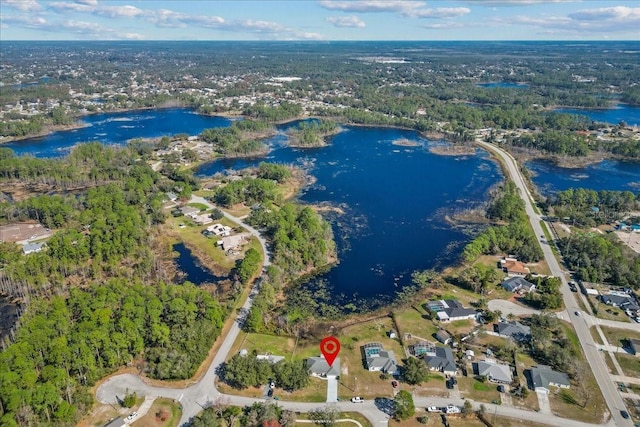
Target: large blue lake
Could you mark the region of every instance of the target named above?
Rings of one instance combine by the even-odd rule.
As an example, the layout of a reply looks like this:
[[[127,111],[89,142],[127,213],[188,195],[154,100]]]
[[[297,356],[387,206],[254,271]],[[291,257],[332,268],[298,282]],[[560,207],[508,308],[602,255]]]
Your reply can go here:
[[[128,112],[100,114],[85,116],[82,121],[86,126],[82,128],[66,131],[55,132],[46,136],[8,143],[2,145],[15,151],[17,155],[28,154],[38,157],[60,157],[68,154],[73,146],[80,143],[97,141],[106,144],[122,144],[131,139],[156,137],[186,133],[190,135],[195,135],[208,128],[227,126],[232,122],[228,119],[216,116],[206,116],[197,114],[191,110],[183,108],[174,108],[158,110],[143,110]]]
[[[564,168],[557,165],[552,160],[538,159],[526,162],[526,167],[533,172],[532,180],[540,192],[545,195],[571,188],[587,188],[597,190],[615,190],[640,192],[640,162],[607,160],[580,168]]]
[[[554,111],[565,113],[585,116],[594,121],[607,123],[615,125],[623,121],[628,125],[634,126],[640,126],[640,106],[636,106],[627,104],[617,104],[614,108],[602,109],[558,109]]]
[[[298,196],[302,202],[313,204],[327,202],[332,206],[341,208],[345,214],[332,216],[333,229],[339,252],[339,264],[313,281],[323,281],[332,288],[334,295],[344,294],[346,300],[361,297],[381,304],[410,282],[411,273],[415,270],[448,265],[457,259],[463,246],[472,237],[446,223],[445,215],[476,206],[486,200],[488,189],[501,179],[500,172],[484,151],[474,156],[438,156],[428,152],[430,142],[420,137],[416,132],[384,128],[346,127],[343,132],[331,138],[329,146],[310,150],[293,149],[284,145],[285,136],[279,135],[268,142],[274,147],[265,160],[281,163],[296,164],[308,169],[317,181]],[[201,176],[211,175],[232,168],[237,169],[259,164],[266,158],[216,161],[202,166],[197,172]],[[418,147],[404,147],[392,144],[402,138],[419,143]]]

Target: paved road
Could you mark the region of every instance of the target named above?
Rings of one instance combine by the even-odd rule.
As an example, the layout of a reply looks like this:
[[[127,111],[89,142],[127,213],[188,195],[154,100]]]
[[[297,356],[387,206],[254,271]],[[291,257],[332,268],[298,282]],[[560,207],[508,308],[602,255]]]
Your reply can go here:
[[[584,318],[575,314],[580,308],[569,287],[564,273],[552,251],[551,246],[547,244],[540,244],[541,247],[552,274],[560,278],[562,282],[561,290],[569,319],[573,325],[585,355],[604,397],[611,414],[613,422],[618,426],[632,426],[632,422],[621,417],[620,411],[625,409],[624,403],[612,381],[607,368],[597,348],[589,331],[589,325]],[[531,195],[520,172],[517,162],[511,155],[502,149],[486,142],[478,141],[479,145],[497,154],[503,159],[511,178],[520,190],[530,222],[536,236],[544,235],[540,216],[534,209]]]

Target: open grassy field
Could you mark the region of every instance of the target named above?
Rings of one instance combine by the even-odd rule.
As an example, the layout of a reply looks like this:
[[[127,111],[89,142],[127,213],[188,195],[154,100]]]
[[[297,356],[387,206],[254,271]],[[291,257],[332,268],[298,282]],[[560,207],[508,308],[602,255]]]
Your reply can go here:
[[[640,324],[638,330],[634,331],[620,329],[601,326],[601,329],[607,340],[610,344],[616,346],[623,347],[623,341],[630,338],[640,339]]]
[[[339,419],[350,419],[358,422],[364,427],[374,427],[364,416],[357,412],[343,412],[339,414]],[[336,425],[342,427],[349,427],[356,426],[356,424],[352,422],[341,422]],[[295,426],[304,427],[308,427],[316,424],[304,423],[296,423]],[[307,414],[299,414],[297,418],[299,420],[304,420],[308,419]]]
[[[424,411],[416,410],[416,415],[407,420],[400,422],[392,419],[389,423],[389,427],[442,427],[443,425],[441,414],[433,413],[428,413]],[[456,416],[449,415],[447,417],[450,427],[484,427],[485,425],[474,415],[470,415],[464,419],[461,415],[454,415]],[[427,423],[423,424],[418,421],[418,418],[423,416],[427,417]]]
[[[458,387],[462,397],[468,398],[474,400],[474,401],[490,403],[495,400],[500,400],[500,394],[497,390],[497,385],[487,382],[484,383],[477,380],[471,376],[467,377],[458,377]]]
[[[178,427],[181,414],[180,404],[170,399],[160,398],[156,399],[146,415],[133,422],[131,427]]]
[[[640,359],[636,356],[617,353],[615,355],[625,375],[631,377],[640,378]]]

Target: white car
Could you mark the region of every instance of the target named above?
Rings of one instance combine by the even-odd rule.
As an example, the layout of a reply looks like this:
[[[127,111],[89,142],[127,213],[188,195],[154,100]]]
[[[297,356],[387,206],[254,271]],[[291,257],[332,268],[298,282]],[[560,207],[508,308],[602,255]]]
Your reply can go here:
[[[137,418],[138,413],[136,412],[134,412],[132,413],[126,417],[126,420],[129,421],[133,420],[136,416]]]
[[[442,412],[442,409],[439,407],[433,406],[429,406],[428,408],[427,406],[427,411],[430,412]]]
[[[353,397],[352,399],[351,397],[351,402],[354,403],[363,403],[364,401],[365,400],[360,397]]]

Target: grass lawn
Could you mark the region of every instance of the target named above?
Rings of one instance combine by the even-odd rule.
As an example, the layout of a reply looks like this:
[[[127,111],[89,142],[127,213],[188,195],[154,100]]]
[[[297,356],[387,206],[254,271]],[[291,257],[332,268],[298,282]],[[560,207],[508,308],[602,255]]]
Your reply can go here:
[[[601,326],[602,331],[610,344],[616,346],[622,347],[623,345],[622,341],[631,338],[640,339],[640,326],[638,327],[638,331],[633,331],[620,329]]]
[[[500,400],[500,394],[497,390],[497,385],[490,383],[483,383],[470,376],[468,377],[458,377],[458,386],[462,397],[468,398],[480,402],[487,402],[489,403],[495,400]]]
[[[588,296],[588,297],[593,305],[597,310],[597,314],[596,317],[604,319],[617,321],[624,322],[630,322],[631,320],[622,309],[605,304],[600,301],[592,296]]]
[[[404,338],[404,334],[409,334],[431,341],[435,341],[434,334],[438,331],[438,326],[432,321],[424,318],[426,313],[421,304],[398,311],[394,312],[395,319],[398,326],[400,336]]]
[[[603,344],[602,340],[599,333],[598,332],[596,326],[592,326],[591,328],[590,326],[590,332],[593,339],[596,344]]]
[[[364,427],[374,427],[364,416],[357,412],[343,412],[339,414],[339,419],[351,419],[357,421]],[[351,422],[341,422],[336,425],[347,427],[357,425]],[[304,420],[308,419],[307,414],[303,413],[302,414],[298,414],[297,419],[300,420]],[[304,423],[297,423],[294,425],[302,427],[308,427],[316,424]]]
[[[441,414],[433,413],[428,413],[417,409],[415,415],[409,419],[401,422],[391,419],[388,425],[392,427],[442,427],[443,425]],[[459,415],[454,416],[448,415],[447,419],[451,427],[484,427],[484,424],[474,415],[469,415],[466,419]],[[428,418],[427,423],[423,424],[418,421],[418,418],[424,416]]]
[[[487,420],[491,422],[496,426],[505,427],[543,427],[548,425],[546,424],[542,424],[527,420],[510,418],[499,416],[494,417],[493,415],[487,414]]]
[[[615,355],[625,375],[631,377],[640,378],[640,360],[637,356],[616,353]]]
[[[592,394],[584,408],[579,405],[580,399],[576,397],[574,389],[577,385],[572,383],[572,389],[551,393],[549,397],[551,408],[553,413],[562,417],[573,419],[580,421],[592,423],[601,423],[603,415],[606,409],[606,404],[601,392],[593,375],[590,370],[586,370],[585,374],[585,378],[583,386],[588,389],[592,390]],[[572,345],[580,361],[584,362],[584,356],[581,350],[577,336],[568,322],[561,322],[564,331]]]
[[[193,207],[198,209],[202,212],[206,211],[208,208],[208,206],[202,203],[194,202],[190,203],[188,203],[188,206]]]
[[[178,426],[182,411],[180,408],[180,404],[170,399],[162,398],[157,398],[145,416],[135,421],[132,425],[134,427],[174,427]]]

